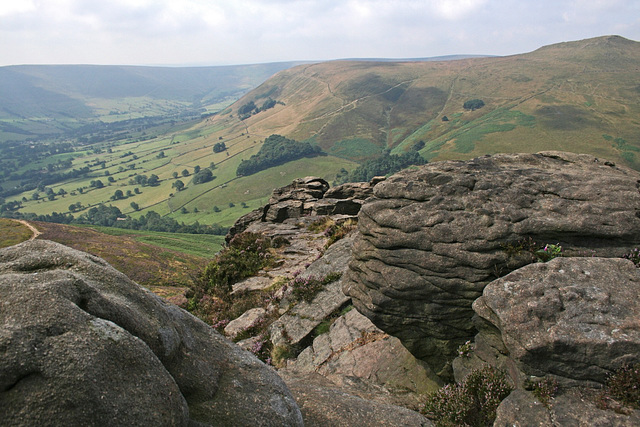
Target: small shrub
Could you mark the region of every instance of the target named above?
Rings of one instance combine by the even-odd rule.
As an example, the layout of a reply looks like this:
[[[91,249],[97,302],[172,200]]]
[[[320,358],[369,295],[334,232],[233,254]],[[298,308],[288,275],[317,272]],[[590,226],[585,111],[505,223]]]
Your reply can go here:
[[[559,388],[557,380],[553,378],[545,378],[538,381],[525,380],[524,389],[531,390],[533,394],[545,407],[549,408],[551,399],[555,396]]]
[[[640,362],[633,365],[625,365],[610,376],[606,383],[603,391],[604,395],[612,398],[629,407],[636,409],[640,409]]]
[[[469,357],[474,347],[470,340],[465,342],[465,343],[458,347],[457,352],[458,356],[461,357]]]
[[[268,333],[264,333],[257,336],[255,341],[251,347],[248,350],[255,355],[261,360],[267,364],[272,364],[271,354],[272,348],[270,337]]]
[[[282,236],[276,236],[271,240],[271,244],[273,248],[281,248],[290,245],[291,243],[286,237]]]
[[[543,249],[538,250],[534,253],[538,259],[538,260],[542,262],[546,262],[558,257],[562,256],[562,248],[559,243],[555,245],[551,244],[545,245]]]
[[[206,266],[198,282],[200,286],[196,286],[198,293],[207,293],[223,299],[228,298],[234,283],[244,278],[254,275],[261,269],[266,267],[272,263],[274,258],[270,251],[271,245],[269,239],[257,233],[249,233],[245,232],[237,235],[230,241],[229,246],[220,251],[216,256],[213,262]]]
[[[331,217],[325,216],[316,220],[307,226],[308,231],[315,233],[323,232],[329,227],[335,223]]]
[[[324,234],[328,237],[327,243],[325,245],[325,249],[327,248],[337,241],[341,239],[351,232],[355,227],[356,229],[357,221],[350,219],[340,224],[335,224],[327,229]]]
[[[527,253],[532,254],[538,262],[546,262],[557,257],[562,256],[562,247],[559,243],[555,244],[547,244],[541,248],[532,238],[530,238],[513,243],[507,243],[501,245],[508,257],[517,257]]]
[[[296,354],[292,347],[285,345],[277,345],[272,349],[271,354],[271,363],[277,367],[281,367],[285,364],[286,360],[294,358]]]
[[[622,258],[630,260],[634,263],[636,267],[640,267],[640,251],[637,247],[629,253],[622,256]]]
[[[501,401],[510,394],[513,388],[508,382],[504,373],[490,366],[472,371],[462,382],[455,384],[448,384],[439,390],[429,394],[423,410],[426,415],[433,420],[436,426],[483,426],[492,425],[496,415],[496,411]]]
[[[296,276],[289,284],[292,289],[292,296],[298,301],[302,300],[310,303],[318,293],[328,284],[340,278],[342,273],[331,273],[321,278],[317,278],[313,276],[309,276],[304,278],[300,276]]]

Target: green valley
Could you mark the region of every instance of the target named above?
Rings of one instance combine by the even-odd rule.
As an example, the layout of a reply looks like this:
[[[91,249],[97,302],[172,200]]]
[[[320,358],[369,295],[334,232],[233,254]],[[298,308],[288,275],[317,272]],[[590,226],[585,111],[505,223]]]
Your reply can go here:
[[[83,108],[65,110],[77,124],[85,119],[86,108],[92,108],[93,120],[81,135],[72,128],[58,135],[11,139],[16,135],[3,129],[0,145],[2,211],[3,216],[65,214],[77,218],[100,204],[116,206],[122,213],[136,219],[153,212],[181,223],[231,225],[238,217],[266,203],[273,189],[290,183],[295,178],[314,175],[335,183],[366,162],[386,156],[410,154],[416,148],[425,160],[467,159],[494,153],[558,150],[590,154],[640,170],[640,88],[636,79],[640,59],[640,44],[614,35],[542,47],[534,52],[506,57],[467,58],[450,61],[336,61],[287,67],[258,85],[236,101],[244,74],[236,69],[227,69],[233,93],[213,89],[205,96],[198,84],[183,93],[177,79],[166,78],[174,85],[164,91],[133,91],[129,97],[115,90],[110,96],[107,86],[83,88]],[[323,155],[276,163],[250,174],[239,172],[237,167],[255,162],[265,140],[276,134],[321,151]],[[120,114],[104,113],[119,110],[117,105],[135,105],[145,96],[162,93],[154,102],[188,103],[198,114],[178,118],[162,111]],[[66,88],[60,77],[62,68],[51,76],[38,75],[40,80],[50,82],[49,87]],[[17,127],[25,121],[5,113],[2,123]],[[58,125],[62,119],[43,109],[35,109]],[[88,95],[103,99],[92,107]],[[58,91],[73,98],[70,89]],[[197,74],[188,81],[201,83]]]

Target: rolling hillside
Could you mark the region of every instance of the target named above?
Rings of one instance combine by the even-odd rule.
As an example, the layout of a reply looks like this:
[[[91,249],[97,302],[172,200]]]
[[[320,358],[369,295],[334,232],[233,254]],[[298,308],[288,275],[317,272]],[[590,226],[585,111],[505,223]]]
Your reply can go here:
[[[499,152],[532,152],[551,149],[590,153],[640,168],[640,89],[637,78],[640,70],[640,43],[615,36],[597,38],[547,46],[530,53],[505,57],[477,58],[438,62],[365,62],[341,61],[302,65],[279,73],[235,103],[229,113],[215,118],[213,126],[225,125],[236,110],[250,102],[258,103],[269,96],[285,104],[252,116],[237,124],[253,134],[277,133],[300,140],[314,141],[332,155],[358,161],[377,156],[386,148],[399,153],[421,140],[426,144],[420,153],[429,160],[462,159]],[[463,109],[463,103],[472,99],[482,99],[486,106],[473,111]]]
[[[11,163],[15,171],[2,182],[6,199],[17,212],[43,214],[72,211],[75,217],[100,204],[110,204],[135,218],[153,211],[181,222],[231,225],[239,216],[265,204],[272,190],[302,176],[317,175],[332,182],[343,169],[351,170],[365,160],[377,157],[386,150],[399,155],[423,141],[420,152],[427,160],[464,159],[500,152],[534,152],[548,149],[588,153],[640,169],[640,43],[615,36],[610,36],[543,47],[531,53],[506,57],[468,58],[453,61],[409,62],[338,61],[301,65],[279,72],[220,113],[195,122],[145,129],[123,139],[109,139],[87,146],[75,146],[71,152],[52,152],[24,165],[25,155],[0,160]],[[257,153],[266,137],[274,134],[319,145],[328,155],[297,160],[247,176],[237,176],[236,170],[241,161]],[[45,188],[19,187],[30,175],[60,173],[73,169],[85,171],[72,177],[47,184]],[[197,169],[210,168],[215,179],[202,183],[193,180]],[[463,109],[464,102],[475,99],[484,101],[481,108]],[[143,177],[157,176],[153,185],[143,184]],[[217,144],[224,144],[225,150],[215,151]]]

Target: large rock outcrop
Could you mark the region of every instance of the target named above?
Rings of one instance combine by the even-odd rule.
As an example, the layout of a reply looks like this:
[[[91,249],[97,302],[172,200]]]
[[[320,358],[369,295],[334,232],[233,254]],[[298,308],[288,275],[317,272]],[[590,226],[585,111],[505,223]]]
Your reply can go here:
[[[451,371],[449,363],[458,346],[474,336],[472,304],[489,282],[536,260],[530,252],[516,250],[535,241],[540,245],[559,243],[568,254],[617,257],[636,245],[640,236],[640,176],[637,172],[590,156],[555,152],[533,154],[488,156],[468,161],[440,162],[401,172],[374,186],[374,197],[365,204],[359,214],[359,235],[354,246],[354,255],[343,291],[352,298],[357,309],[384,331],[399,338],[414,355],[426,361],[441,375],[448,377]]]
[[[301,413],[287,387],[274,371],[194,317],[140,287],[100,259],[49,241],[33,241],[0,250],[0,414],[1,425],[302,425]]]
[[[548,262],[528,265],[490,283],[472,306],[476,314],[475,322],[479,331],[468,354],[456,358],[453,363],[455,377],[460,380],[473,369],[489,364],[497,367],[507,373],[516,388],[501,404],[497,412],[496,426],[528,425],[550,426],[591,425],[614,426],[637,426],[640,422],[640,411],[625,407],[604,397],[601,387],[612,373],[624,366],[640,363],[640,271],[630,260],[594,257],[590,258],[557,258]],[[531,384],[543,380],[554,380],[561,386],[545,405],[529,390]]]
[[[640,363],[640,272],[631,261],[622,259],[594,258],[557,258],[548,262],[529,265],[487,285],[481,297],[472,306],[478,317],[480,334],[476,341],[493,344],[496,351],[514,361],[519,370],[527,376],[541,377],[552,374],[562,385],[604,383],[609,375],[626,364]]]

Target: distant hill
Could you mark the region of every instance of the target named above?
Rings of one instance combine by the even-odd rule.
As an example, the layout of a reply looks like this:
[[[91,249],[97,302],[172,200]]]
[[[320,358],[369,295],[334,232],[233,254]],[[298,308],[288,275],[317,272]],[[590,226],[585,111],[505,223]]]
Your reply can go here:
[[[277,72],[301,63],[299,61],[266,64],[208,67],[151,67],[129,66],[73,65],[29,65],[0,67],[0,132],[16,134],[16,140],[21,135],[38,135],[63,132],[68,127],[72,128],[91,119],[99,119],[109,122],[141,117],[174,114],[186,109],[200,109],[209,105],[236,99]]]
[[[227,116],[215,117],[213,127],[225,122],[245,104],[271,98],[282,103],[273,108],[245,118],[239,126],[257,134],[278,133],[290,138],[314,141],[330,154],[360,162],[378,155],[387,148],[398,154],[422,140],[426,143],[420,153],[430,160],[459,159],[500,152],[530,152],[551,149],[590,153],[640,168],[640,85],[638,81],[640,66],[640,43],[617,36],[607,36],[547,46],[530,53],[505,57],[470,58],[452,61],[379,62],[369,61],[338,61],[301,65],[278,73],[235,103]],[[473,99],[482,99],[485,107],[465,111],[463,103]]]
[[[178,87],[178,77],[158,91],[146,91],[147,97],[106,99],[86,96],[104,95],[105,88],[76,85],[74,92],[64,86],[62,77],[49,76],[46,84],[35,75],[18,81],[31,80],[31,90],[49,93],[53,102],[64,95],[67,105],[88,116],[102,110],[101,121],[123,120],[110,125],[128,124],[126,129],[87,126],[82,135],[30,144],[0,143],[0,204],[2,215],[67,213],[77,217],[99,204],[112,205],[135,218],[151,211],[187,223],[231,225],[240,216],[265,204],[274,188],[286,185],[296,178],[313,175],[333,183],[368,160],[387,152],[403,155],[417,149],[427,161],[470,158],[494,153],[557,150],[589,154],[640,169],[640,44],[614,35],[547,46],[530,53],[505,57],[467,58],[459,60],[402,62],[340,61],[300,65],[278,72],[233,103],[222,103],[215,114],[189,121],[168,119],[156,125],[125,119],[136,114],[118,112],[126,104],[147,114],[171,115],[172,108],[195,109],[189,98],[208,99],[197,85],[183,95],[170,92]],[[329,155],[291,161],[247,176],[238,173],[238,166],[258,154],[266,139],[273,134],[319,146]],[[24,124],[47,126],[50,119],[57,126],[83,122],[74,117],[51,118],[43,106],[42,120],[0,120],[0,127]],[[139,77],[140,87],[129,89],[138,96],[151,78]],[[196,180],[200,169],[210,169],[211,180]],[[118,73],[143,72],[136,67],[121,67]],[[145,179],[154,177],[154,183],[145,185]],[[159,93],[168,98],[152,98]]]

